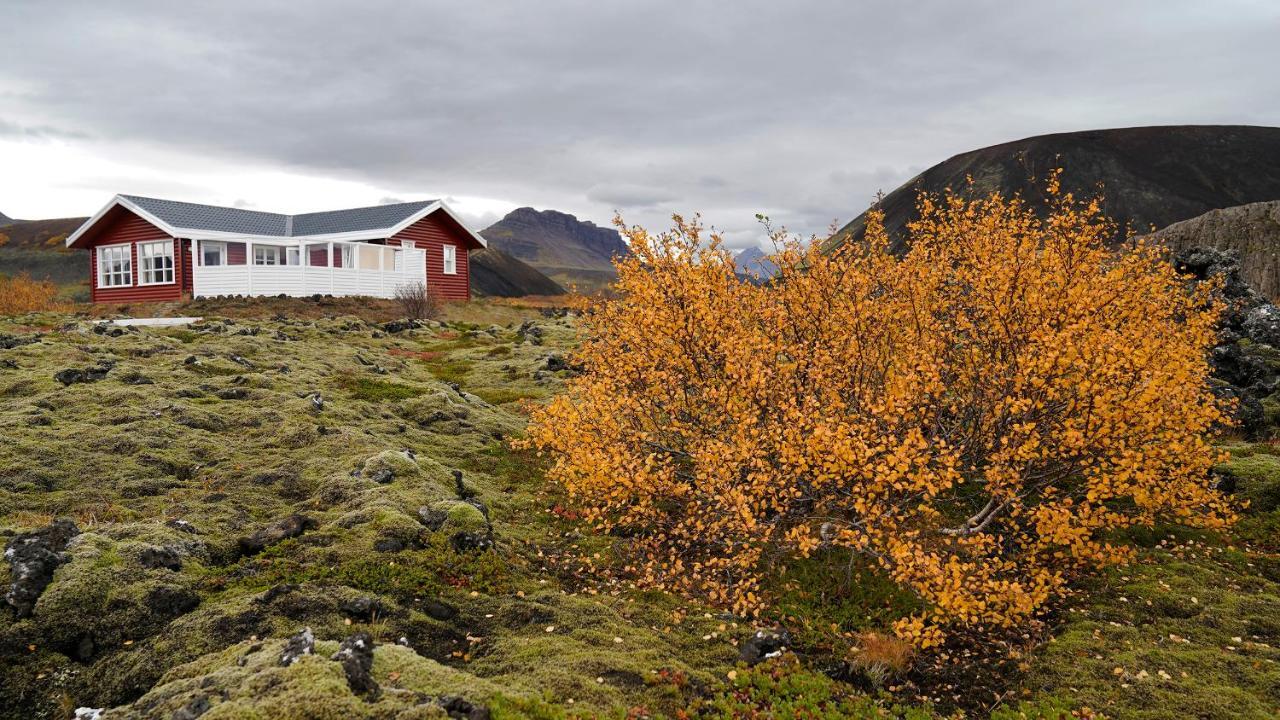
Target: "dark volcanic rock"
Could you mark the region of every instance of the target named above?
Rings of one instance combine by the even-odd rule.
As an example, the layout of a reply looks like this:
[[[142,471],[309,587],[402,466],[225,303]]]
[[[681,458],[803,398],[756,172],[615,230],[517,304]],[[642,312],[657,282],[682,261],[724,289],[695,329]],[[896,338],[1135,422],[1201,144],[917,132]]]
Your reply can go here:
[[[489,709],[482,705],[468,701],[460,697],[450,696],[444,696],[439,699],[439,704],[449,717],[458,720],[489,720],[491,716]]]
[[[30,616],[39,597],[52,580],[55,569],[66,560],[64,551],[70,540],[81,532],[70,519],[58,519],[48,526],[37,531],[17,535],[7,545],[4,555],[10,566],[12,582],[5,599],[19,617]]]
[[[257,554],[267,547],[274,545],[286,539],[300,536],[308,529],[315,526],[315,521],[302,514],[294,514],[258,530],[251,535],[240,539],[238,544],[242,554],[247,555]]]
[[[87,383],[96,382],[105,378],[115,364],[105,360],[97,366],[83,369],[69,368],[56,372],[53,378],[65,386],[78,383]]]
[[[344,601],[339,604],[339,609],[346,617],[359,622],[371,622],[380,617],[385,617],[388,611],[379,599],[363,596]]]
[[[1173,259],[1175,268],[1196,283],[1212,280],[1218,283],[1217,293],[1226,305],[1219,320],[1218,339],[1208,358],[1216,381],[1214,391],[1219,397],[1236,401],[1235,422],[1248,437],[1257,438],[1269,432],[1266,405],[1280,406],[1280,395],[1275,394],[1280,385],[1280,309],[1267,302],[1242,279],[1238,251],[1191,247],[1176,254]]]
[[[453,619],[458,616],[459,612],[458,608],[452,605],[439,600],[429,599],[423,603],[423,609],[427,615],[434,619],[442,621],[448,621]]]
[[[296,662],[302,657],[313,653],[315,640],[311,627],[306,627],[288,640],[282,652],[279,664],[283,666],[291,665]]]
[[[341,664],[352,692],[358,695],[364,695],[371,701],[377,698],[380,690],[379,686],[372,676],[373,655],[374,645],[372,637],[367,632],[359,632],[343,640],[338,651],[330,658]]]
[[[146,547],[139,554],[139,563],[147,568],[152,569],[164,568],[176,571],[181,570],[182,566],[181,556],[176,549],[169,547]]]
[[[778,655],[793,642],[789,632],[781,628],[757,630],[740,648],[739,659],[749,665],[754,665]]]

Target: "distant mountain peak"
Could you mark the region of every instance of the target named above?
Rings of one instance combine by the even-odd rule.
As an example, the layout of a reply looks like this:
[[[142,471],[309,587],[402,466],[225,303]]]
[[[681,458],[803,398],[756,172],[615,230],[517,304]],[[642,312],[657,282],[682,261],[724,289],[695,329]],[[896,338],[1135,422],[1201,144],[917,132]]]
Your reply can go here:
[[[8,225],[13,223],[15,221],[0,211],[0,226]]]
[[[765,252],[757,246],[751,246],[739,252],[734,258],[735,263],[738,274],[756,277],[760,279],[770,279],[778,272],[778,265],[772,260],[772,255]]]
[[[511,211],[502,219],[479,233],[494,247],[537,268],[562,284],[578,284],[586,286],[601,286],[614,278],[613,257],[630,255],[629,248],[616,230],[578,219],[574,215],[554,210],[540,210],[530,207],[522,207]]]

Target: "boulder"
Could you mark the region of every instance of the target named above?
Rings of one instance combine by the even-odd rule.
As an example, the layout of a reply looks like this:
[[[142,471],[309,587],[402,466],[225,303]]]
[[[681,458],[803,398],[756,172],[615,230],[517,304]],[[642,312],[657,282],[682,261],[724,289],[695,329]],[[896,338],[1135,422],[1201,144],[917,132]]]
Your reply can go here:
[[[103,361],[96,366],[82,369],[69,368],[56,372],[53,378],[65,386],[79,383],[90,383],[99,381],[106,377],[110,370],[114,367],[114,363],[107,361]]]
[[[779,656],[793,641],[791,636],[787,630],[780,628],[772,628],[770,629],[759,629],[745,642],[740,646],[739,659],[748,665],[755,665],[767,659]]]
[[[439,705],[449,717],[458,720],[489,720],[491,716],[489,709],[483,705],[471,702],[460,697],[452,696],[442,696],[439,700]]]
[[[284,667],[294,664],[302,657],[313,653],[315,640],[314,635],[310,627],[306,627],[287,641],[280,658],[279,664]]]
[[[269,547],[287,539],[300,536],[307,530],[315,526],[315,521],[303,514],[293,514],[258,530],[249,536],[241,538],[238,542],[239,549],[244,556],[254,555]]]
[[[81,532],[70,519],[58,519],[48,526],[37,531],[17,535],[6,546],[4,557],[10,563],[11,585],[5,599],[19,618],[32,615],[37,600],[52,580],[56,568],[67,560],[64,551],[71,539]]]
[[[359,632],[343,640],[338,650],[331,658],[342,665],[350,689],[357,695],[363,695],[371,701],[378,697],[380,689],[372,674],[374,642],[371,636],[366,632]]]

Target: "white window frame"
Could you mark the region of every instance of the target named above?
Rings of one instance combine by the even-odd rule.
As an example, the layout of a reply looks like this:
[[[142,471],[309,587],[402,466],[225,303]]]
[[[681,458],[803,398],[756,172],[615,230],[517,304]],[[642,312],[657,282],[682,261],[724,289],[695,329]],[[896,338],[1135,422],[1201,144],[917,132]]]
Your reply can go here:
[[[153,285],[172,284],[176,281],[175,262],[175,249],[174,239],[148,241],[136,243],[139,268],[139,285]],[[148,257],[144,254],[144,247],[163,245],[168,247],[167,254]],[[168,258],[168,267],[148,267],[148,260],[161,259]],[[158,272],[160,280],[148,279],[149,275],[153,277]],[[167,275],[168,279],[164,279]]]
[[[132,251],[132,243],[119,243],[108,245],[104,245],[96,247],[98,274],[97,280],[99,288],[117,288],[133,286]],[[120,272],[107,272],[106,254],[113,254],[117,250],[124,250],[124,270]],[[106,281],[109,276],[122,278],[124,282],[108,284]]]
[[[253,264],[256,266],[269,266],[273,267],[286,265],[287,253],[284,252],[285,248],[281,246],[257,244],[254,247],[254,253]],[[270,258],[270,262],[260,262],[259,257],[260,253],[264,259]]]
[[[199,259],[201,267],[224,267],[228,265],[228,256],[227,243],[224,241],[217,241],[201,240],[199,243]],[[220,262],[216,265],[210,265],[206,263],[205,258],[206,251],[216,247],[219,251]]]
[[[443,274],[457,275],[456,246],[446,244],[442,246],[442,270]]]
[[[297,246],[287,246],[285,254],[286,265],[291,266],[297,266],[301,265],[301,247]]]

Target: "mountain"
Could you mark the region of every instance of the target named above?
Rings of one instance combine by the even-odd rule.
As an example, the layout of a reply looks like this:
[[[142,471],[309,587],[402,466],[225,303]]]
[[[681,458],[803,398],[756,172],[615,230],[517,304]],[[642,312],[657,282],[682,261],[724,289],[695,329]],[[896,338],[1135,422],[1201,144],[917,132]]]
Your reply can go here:
[[[537,269],[503,251],[491,247],[485,249],[472,251],[469,257],[469,265],[473,294],[486,296],[515,297],[531,295],[560,295],[566,292],[564,288]]]
[[[739,275],[765,280],[773,277],[779,271],[776,263],[758,247],[753,246],[746,249],[737,254],[734,259]]]
[[[613,256],[630,254],[629,249],[617,231],[597,226],[592,222],[578,220],[575,216],[552,210],[538,211],[528,206],[514,210],[480,233],[490,242],[490,247],[502,251],[539,269],[561,284],[575,284],[587,289],[596,289],[608,284],[616,277],[612,262]]]
[[[15,221],[11,218],[10,218],[3,213],[0,213],[0,227],[8,225],[13,223]]]
[[[896,249],[904,248],[905,224],[916,217],[915,204],[918,191],[939,192],[948,187],[964,192],[968,176],[973,179],[973,192],[982,196],[994,191],[1038,198],[1037,181],[1055,167],[1063,167],[1062,188],[1081,197],[1104,193],[1104,209],[1111,218],[1138,231],[1163,227],[1219,208],[1280,199],[1280,128],[1249,126],[1161,126],[1073,132],[1032,137],[961,154],[932,167],[884,197],[879,206],[885,212],[885,224]],[[864,212],[826,242],[828,250],[841,245],[847,235],[859,241],[866,227]]]
[[[87,218],[80,217],[39,220],[18,220],[6,219],[8,224],[0,224],[0,234],[7,238],[0,246],[12,249],[45,250],[58,250],[63,248],[63,242],[68,235],[76,230]]]
[[[1272,303],[1280,299],[1280,199],[1213,210],[1188,220],[1174,223],[1148,236],[1170,247],[1176,252],[1193,247],[1211,247],[1222,250],[1233,250],[1239,253],[1242,278]]]

